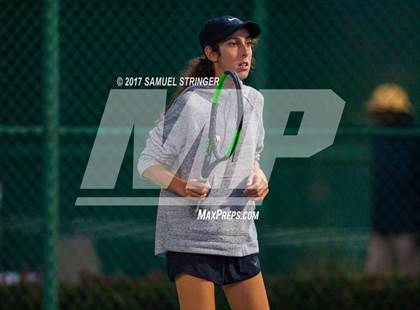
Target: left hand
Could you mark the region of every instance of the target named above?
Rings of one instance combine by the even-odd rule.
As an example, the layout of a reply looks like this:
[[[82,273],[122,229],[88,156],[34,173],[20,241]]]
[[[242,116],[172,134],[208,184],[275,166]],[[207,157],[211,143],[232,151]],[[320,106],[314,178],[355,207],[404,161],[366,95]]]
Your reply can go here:
[[[256,201],[264,199],[266,195],[267,195],[269,191],[268,186],[268,182],[262,170],[258,168],[259,169],[254,169],[250,176],[248,178],[245,190],[244,189],[243,193],[252,200]]]

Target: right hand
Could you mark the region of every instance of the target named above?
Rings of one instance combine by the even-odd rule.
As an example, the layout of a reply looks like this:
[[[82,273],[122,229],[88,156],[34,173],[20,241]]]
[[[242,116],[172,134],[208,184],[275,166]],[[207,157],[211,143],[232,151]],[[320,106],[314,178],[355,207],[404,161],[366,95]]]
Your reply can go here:
[[[198,200],[204,199],[208,195],[210,188],[210,184],[207,180],[206,182],[196,179],[190,179],[186,182],[183,193],[182,197],[183,196],[189,198],[198,198]]]

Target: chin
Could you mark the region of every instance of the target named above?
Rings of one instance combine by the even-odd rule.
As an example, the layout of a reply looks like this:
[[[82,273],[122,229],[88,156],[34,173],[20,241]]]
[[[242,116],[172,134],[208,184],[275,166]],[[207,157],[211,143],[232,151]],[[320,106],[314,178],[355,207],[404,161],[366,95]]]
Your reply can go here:
[[[249,74],[249,71],[241,71],[243,72],[238,72],[238,75],[241,80],[243,80],[247,78]]]

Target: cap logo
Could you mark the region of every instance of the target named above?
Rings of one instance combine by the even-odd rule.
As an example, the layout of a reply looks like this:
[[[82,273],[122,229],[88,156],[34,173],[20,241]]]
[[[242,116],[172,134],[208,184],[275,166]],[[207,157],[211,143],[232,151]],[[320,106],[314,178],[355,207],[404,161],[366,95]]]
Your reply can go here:
[[[228,21],[232,21],[238,18],[228,18]]]

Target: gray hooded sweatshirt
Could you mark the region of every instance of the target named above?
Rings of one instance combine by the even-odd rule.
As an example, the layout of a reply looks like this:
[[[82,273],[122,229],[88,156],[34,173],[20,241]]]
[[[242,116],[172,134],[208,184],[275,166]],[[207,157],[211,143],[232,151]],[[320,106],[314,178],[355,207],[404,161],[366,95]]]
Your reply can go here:
[[[208,132],[212,96],[215,88],[190,86],[181,93],[172,104],[165,115],[150,132],[143,151],[140,155],[137,166],[140,177],[144,179],[143,172],[151,166],[159,164],[165,167],[179,177],[187,180],[193,178],[200,179],[200,173],[205,151]],[[185,206],[179,203],[180,196],[166,189],[161,189],[159,200],[164,199],[177,199],[177,203],[173,205],[167,203],[158,205],[155,239],[155,255],[164,257],[167,251],[172,251],[240,257],[259,252],[256,227],[253,219],[232,218],[201,219],[193,212],[197,202],[186,199]],[[260,92],[251,87],[242,84],[244,108],[244,122],[240,141],[233,159],[224,162],[216,166],[209,177],[211,188],[208,198],[215,197],[245,197],[242,193],[255,160],[259,160],[263,147],[264,136],[263,117],[263,111],[264,99]],[[205,200],[200,204],[202,208],[208,210],[255,211],[255,202],[242,198],[243,204],[233,203],[228,199],[217,204],[206,205]],[[227,91],[221,93],[220,101],[234,93]],[[235,122],[226,122],[228,126],[235,126]]]

